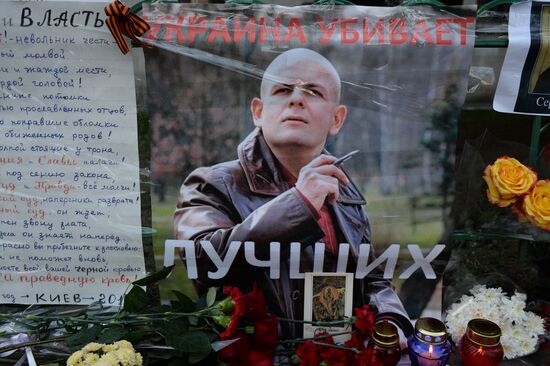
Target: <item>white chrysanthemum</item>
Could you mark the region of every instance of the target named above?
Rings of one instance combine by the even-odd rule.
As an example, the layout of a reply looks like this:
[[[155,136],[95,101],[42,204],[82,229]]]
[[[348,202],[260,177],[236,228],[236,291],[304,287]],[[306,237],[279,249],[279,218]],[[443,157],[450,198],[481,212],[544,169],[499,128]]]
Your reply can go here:
[[[463,295],[458,302],[453,304],[447,312],[450,316],[456,317],[461,315],[462,314],[466,313],[466,314],[470,312],[470,307],[473,306],[473,297]]]
[[[484,308],[482,304],[481,303],[477,303],[471,308],[470,312],[469,317],[473,319],[477,318],[482,319],[484,318],[487,313],[488,310]]]
[[[544,323],[544,319],[541,317],[531,312],[526,312],[525,318],[523,323],[522,326],[525,327],[528,332],[536,336],[541,335],[539,334],[544,334],[545,330]]]
[[[466,331],[466,326],[465,326],[461,324],[453,328],[449,328],[449,329],[453,329],[451,333],[451,337],[456,344],[459,344],[462,337]]]
[[[487,288],[483,286],[483,289],[478,291],[476,295],[474,296],[476,301],[479,301],[483,303],[487,306],[492,306],[500,304],[503,296],[504,295],[502,289],[498,288]]]
[[[527,354],[535,350],[538,340],[535,338],[524,338],[519,341],[519,342],[518,346],[521,351],[523,355]]]
[[[504,324],[509,322],[505,322],[502,318],[502,315],[499,307],[492,307],[487,309],[482,318],[489,320],[497,324]]]
[[[454,303],[449,309],[445,321],[449,334],[457,344],[466,331],[467,324],[471,319],[478,318],[490,320],[497,324],[502,330],[501,342],[506,358],[511,359],[533,352],[537,343],[538,335],[544,333],[544,324],[542,318],[532,313],[524,311],[526,298],[525,294],[516,293],[510,298],[506,296],[500,288],[492,289],[478,284],[471,291],[473,296],[463,295],[458,302]]]
[[[470,291],[470,293],[474,296],[475,296],[481,293],[486,290],[487,290],[487,287],[484,285],[483,285],[477,284],[479,285],[475,285]]]
[[[504,358],[508,359],[513,359],[519,357],[521,353],[519,349],[515,343],[512,343],[505,346],[503,343]]]
[[[143,360],[142,356],[136,352],[130,342],[124,340],[107,345],[96,343],[91,343],[87,345],[81,350],[74,353],[67,361],[67,366],[142,366]],[[100,351],[95,353],[94,351]]]
[[[102,356],[94,365],[95,366],[119,366],[116,364],[112,364],[108,359],[104,359]]]
[[[519,293],[515,292],[514,295],[512,295],[511,299],[518,300],[516,301],[523,302],[525,304],[527,299],[527,295],[523,293]]]
[[[68,358],[67,362],[67,366],[75,366],[81,364],[82,364],[83,358],[83,352],[80,350],[75,352]]]
[[[504,357],[508,359],[511,359],[519,357],[522,353],[519,347],[519,340],[508,336],[509,337],[503,338],[505,337],[501,337],[501,343],[503,347],[504,353]]]
[[[538,338],[533,336],[528,329],[516,326],[513,326],[509,332],[505,333],[503,332],[501,339],[501,343],[505,351],[505,358],[510,359],[520,357],[530,353],[534,351],[537,344]]]
[[[119,349],[127,349],[134,350],[134,349],[131,343],[125,340],[121,340],[119,341],[114,343],[114,345],[118,346]]]
[[[103,345],[102,351],[106,353],[114,351],[119,348],[113,344],[108,344],[104,346]]]
[[[511,322],[500,320],[502,321],[497,322],[501,330],[501,335],[504,336],[504,335],[509,336],[514,328],[512,323]]]
[[[135,356],[135,358],[136,366],[142,366],[143,360],[143,359],[140,353],[136,353]]]
[[[125,366],[130,365],[133,363],[134,356],[134,352],[132,350],[128,349],[119,349],[115,354],[115,355],[117,359],[121,364]]]
[[[93,352],[94,352],[102,348],[105,344],[96,343],[94,342],[90,342],[92,343],[88,343],[82,350],[84,353]]]
[[[97,354],[93,353],[89,353],[85,355],[84,358],[83,366],[95,366],[100,357]]]
[[[107,365],[116,365],[118,366],[118,360],[115,354],[115,352],[110,352],[101,356],[100,361],[105,362],[106,362]]]
[[[523,337],[524,334],[524,330],[519,327],[511,327],[509,333],[506,334],[506,337],[511,337],[511,339],[516,340],[517,340]]]
[[[522,321],[525,317],[525,313],[524,309],[526,305],[525,302],[526,297],[522,294],[515,294],[510,298],[504,297],[502,301],[502,305],[501,310],[503,316],[511,321],[517,322]]]

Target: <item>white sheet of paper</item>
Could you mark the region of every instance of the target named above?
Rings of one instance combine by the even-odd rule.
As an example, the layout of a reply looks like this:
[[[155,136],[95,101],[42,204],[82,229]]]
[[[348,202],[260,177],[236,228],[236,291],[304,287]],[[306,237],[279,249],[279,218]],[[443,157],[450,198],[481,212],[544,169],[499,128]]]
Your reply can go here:
[[[133,67],[131,55],[123,56],[104,22],[104,3],[2,2],[0,22],[0,303],[81,304],[101,301],[107,304],[118,304],[129,282],[145,274],[141,230],[139,167],[137,140],[137,121]]]

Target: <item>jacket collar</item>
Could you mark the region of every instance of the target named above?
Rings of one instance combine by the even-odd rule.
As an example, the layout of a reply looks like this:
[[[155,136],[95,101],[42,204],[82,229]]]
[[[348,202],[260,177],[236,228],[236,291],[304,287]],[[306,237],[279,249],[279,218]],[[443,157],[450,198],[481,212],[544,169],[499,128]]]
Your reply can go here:
[[[256,128],[238,145],[238,158],[240,163],[244,170],[249,187],[252,192],[272,196],[276,196],[291,188],[277,166],[277,161],[263,137],[260,129]],[[347,186],[340,186],[340,194],[338,202],[344,203],[364,205],[366,201],[354,184],[352,182]]]

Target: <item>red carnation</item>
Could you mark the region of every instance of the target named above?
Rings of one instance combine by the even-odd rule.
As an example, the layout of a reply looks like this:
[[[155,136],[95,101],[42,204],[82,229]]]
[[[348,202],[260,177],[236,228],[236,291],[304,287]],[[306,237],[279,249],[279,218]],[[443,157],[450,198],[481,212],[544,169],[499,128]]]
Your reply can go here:
[[[248,355],[246,366],[273,366],[272,356],[271,353],[268,353],[256,350],[251,350]]]
[[[263,319],[256,320],[254,323],[254,335],[252,341],[256,349],[271,352],[275,349],[278,341],[278,327],[279,323],[277,318],[272,315]]]
[[[347,341],[345,342],[344,346],[350,348],[356,348],[359,350],[361,350],[365,348],[365,338],[364,336],[354,332],[354,333],[351,334],[351,338]]]
[[[354,308],[354,313],[357,318],[354,324],[361,334],[367,336],[371,336],[374,328],[375,322],[375,313],[371,310],[370,305],[363,305],[363,308]]]
[[[296,354],[300,360],[300,366],[318,366],[321,361],[317,352],[317,347],[312,341],[307,341],[297,346],[296,350]]]
[[[235,340],[234,342],[223,348],[218,351],[218,357],[220,361],[228,363],[242,363],[246,361],[249,353],[250,346],[250,342],[248,337],[246,333],[239,331],[232,337],[220,337],[222,341],[226,341]]]
[[[224,289],[224,294],[231,297],[234,305],[233,313],[232,313],[230,322],[225,331],[220,334],[220,338],[226,338],[232,336],[236,332],[241,320],[245,313],[245,304],[244,297],[242,293],[238,288],[229,286]]]
[[[325,330],[317,330],[315,333],[314,338],[315,336],[315,341],[322,343],[333,345],[335,344],[333,337]]]
[[[331,366],[345,366],[348,362],[348,351],[346,350],[334,348],[327,346],[320,346],[320,356],[321,360],[325,362]]]
[[[355,355],[355,358],[359,365],[360,366],[384,366],[382,362],[376,357],[375,350],[372,348],[366,348],[361,352]]]
[[[244,318],[248,320],[252,321],[265,318],[267,316],[266,309],[266,303],[264,295],[262,291],[258,288],[255,282],[253,288],[249,293],[245,295],[245,311]]]

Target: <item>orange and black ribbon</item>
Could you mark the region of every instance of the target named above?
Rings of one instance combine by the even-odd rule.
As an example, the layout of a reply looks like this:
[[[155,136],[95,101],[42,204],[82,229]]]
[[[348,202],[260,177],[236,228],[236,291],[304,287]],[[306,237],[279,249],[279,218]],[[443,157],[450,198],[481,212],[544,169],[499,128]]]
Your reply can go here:
[[[107,16],[106,23],[117,43],[122,53],[124,54],[128,53],[129,49],[127,44],[123,37],[125,35],[130,38],[139,46],[144,46],[150,48],[151,46],[140,41],[137,37],[140,37],[150,29],[150,25],[132,12],[129,7],[125,6],[121,1],[116,0],[105,7],[105,12]]]

